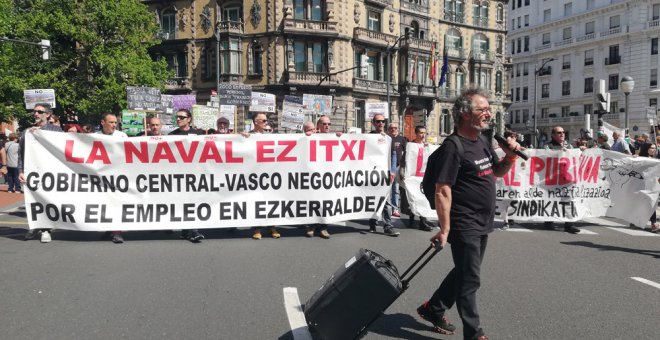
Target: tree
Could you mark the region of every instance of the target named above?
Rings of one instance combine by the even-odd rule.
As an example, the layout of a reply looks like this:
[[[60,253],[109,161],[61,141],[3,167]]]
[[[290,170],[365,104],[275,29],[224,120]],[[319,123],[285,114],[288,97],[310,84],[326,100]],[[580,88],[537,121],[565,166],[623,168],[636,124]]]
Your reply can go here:
[[[172,74],[168,69],[165,60],[154,61],[148,53],[148,49],[161,42],[155,38],[159,28],[153,13],[140,0],[115,0],[109,1],[87,0],[0,0],[0,36],[21,40],[37,42],[43,39],[50,39],[52,48],[50,60],[41,60],[41,51],[38,46],[8,42],[0,42],[0,99],[0,119],[21,118],[30,115],[24,110],[23,89],[54,88],[59,112],[66,108],[74,109],[82,121],[96,121],[101,112],[116,112],[126,106],[126,86],[148,86],[162,88],[164,83]]]

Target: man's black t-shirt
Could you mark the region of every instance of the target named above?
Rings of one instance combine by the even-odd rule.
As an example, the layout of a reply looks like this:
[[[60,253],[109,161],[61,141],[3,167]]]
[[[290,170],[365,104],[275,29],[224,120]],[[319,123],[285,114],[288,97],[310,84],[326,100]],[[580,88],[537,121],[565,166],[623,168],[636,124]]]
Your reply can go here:
[[[199,129],[191,128],[186,131],[184,131],[179,128],[176,129],[169,133],[169,135],[204,135],[206,134],[204,130]]]
[[[496,181],[492,166],[498,159],[490,144],[485,142],[483,137],[473,141],[459,136],[464,152],[460,166],[459,165],[460,156],[454,143],[445,141],[438,159],[438,183],[447,183],[451,185],[452,201],[450,216],[451,227],[450,232],[459,232],[463,234],[480,235],[490,233],[493,229],[493,223],[495,208],[495,199]]]

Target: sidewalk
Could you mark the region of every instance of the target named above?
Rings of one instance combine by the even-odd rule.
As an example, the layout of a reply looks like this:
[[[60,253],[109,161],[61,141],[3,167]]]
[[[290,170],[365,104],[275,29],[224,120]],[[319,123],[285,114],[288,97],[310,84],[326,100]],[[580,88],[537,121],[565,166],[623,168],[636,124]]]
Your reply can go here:
[[[24,195],[20,193],[11,193],[7,192],[7,184],[0,184],[0,211],[5,211],[21,205],[24,203]]]

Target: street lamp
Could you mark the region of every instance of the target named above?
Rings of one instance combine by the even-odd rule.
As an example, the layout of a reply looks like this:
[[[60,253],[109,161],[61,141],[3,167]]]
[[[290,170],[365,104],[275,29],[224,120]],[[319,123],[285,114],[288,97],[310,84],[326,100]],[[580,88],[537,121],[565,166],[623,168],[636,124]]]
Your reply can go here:
[[[545,65],[550,62],[555,60],[553,57],[544,61],[539,68],[534,70],[534,85],[535,89],[534,93],[533,116],[533,130],[532,135],[533,139],[532,141],[532,145],[535,149],[537,146],[537,99],[538,101],[537,80],[538,74],[542,71]]]
[[[633,91],[634,87],[634,79],[630,76],[624,76],[621,81],[620,84],[625,95],[625,104],[624,132],[625,134],[623,138],[628,137],[629,117],[629,94]]]
[[[391,51],[398,43],[402,38],[408,39],[410,32],[407,33],[398,37],[391,46],[388,45],[386,50],[387,62],[386,91],[387,89],[387,110],[388,118],[390,119],[391,108],[390,99],[390,82],[392,77],[391,62]],[[399,122],[401,130],[403,131],[403,124],[401,116]]]

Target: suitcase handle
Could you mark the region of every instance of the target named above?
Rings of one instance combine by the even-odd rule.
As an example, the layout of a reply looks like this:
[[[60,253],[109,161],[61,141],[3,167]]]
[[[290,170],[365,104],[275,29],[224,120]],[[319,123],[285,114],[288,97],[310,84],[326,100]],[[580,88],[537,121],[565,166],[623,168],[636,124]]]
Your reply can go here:
[[[402,287],[404,292],[408,287],[409,283],[426,265],[433,257],[444,248],[439,245],[439,240],[435,239],[426,249],[408,268],[401,276]],[[431,249],[435,250],[429,255],[424,260],[412,273],[409,277],[405,277],[431,250]]]

